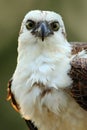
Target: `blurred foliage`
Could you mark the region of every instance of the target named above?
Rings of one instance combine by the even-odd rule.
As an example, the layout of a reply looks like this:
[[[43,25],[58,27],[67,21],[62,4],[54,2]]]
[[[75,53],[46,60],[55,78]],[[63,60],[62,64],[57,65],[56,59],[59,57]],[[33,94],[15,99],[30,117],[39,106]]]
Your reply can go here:
[[[86,26],[87,22],[87,0],[54,0],[56,1],[50,0],[42,0],[44,1],[38,0],[14,0],[16,1],[8,0],[0,0],[0,118],[0,130],[24,130],[26,129],[27,130],[27,128],[25,124],[18,113],[17,114],[6,100],[6,88],[8,80],[11,78],[12,74],[14,71],[16,65],[17,49],[17,41],[18,33],[20,29],[20,25],[23,18],[26,13],[30,10],[36,9],[47,10],[52,10],[57,12],[61,14],[63,18],[65,24],[66,30],[68,36],[68,40],[71,41],[87,41],[87,30]]]

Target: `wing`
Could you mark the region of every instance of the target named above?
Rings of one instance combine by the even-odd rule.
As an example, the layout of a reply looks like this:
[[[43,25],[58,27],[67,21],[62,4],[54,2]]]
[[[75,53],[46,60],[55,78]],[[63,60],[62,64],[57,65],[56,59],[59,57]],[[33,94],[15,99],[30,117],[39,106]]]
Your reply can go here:
[[[11,87],[13,79],[10,79],[8,83],[7,92],[8,92],[7,99],[8,100],[10,100],[13,107],[18,113],[20,109],[20,108],[17,102],[16,101],[14,96],[12,92],[11,91]],[[27,125],[29,129],[30,130],[38,130],[34,125],[31,120],[27,120],[23,119],[25,120]]]
[[[10,79],[8,83],[7,90],[8,95],[7,96],[7,100],[9,101],[10,100],[13,107],[17,112],[19,112],[19,108],[20,109],[18,104],[15,99],[14,95],[11,91],[12,79]]]
[[[26,123],[29,129],[30,130],[38,130],[36,126],[35,127],[34,122],[33,124],[31,120],[25,120]]]
[[[87,110],[87,58],[73,58],[72,62],[71,63],[71,68],[70,75],[73,80],[72,89],[71,88],[71,93],[73,97],[80,106],[86,110]],[[87,43],[82,44],[80,43],[81,44],[75,43],[77,44],[72,44],[73,48],[72,53],[75,54],[80,51],[84,49],[87,49]]]
[[[73,42],[69,43],[72,45],[72,54],[75,54],[83,50],[87,50],[87,43],[81,42],[83,43],[79,42]]]

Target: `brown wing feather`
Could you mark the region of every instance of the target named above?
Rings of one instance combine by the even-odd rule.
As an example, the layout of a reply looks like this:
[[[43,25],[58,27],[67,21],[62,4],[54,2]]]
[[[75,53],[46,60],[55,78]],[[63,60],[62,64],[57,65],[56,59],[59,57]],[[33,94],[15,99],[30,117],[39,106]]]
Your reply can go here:
[[[14,109],[18,112],[19,112],[19,108],[20,110],[19,106],[16,101],[12,92],[11,93],[11,88],[12,80],[13,79],[9,80],[7,88],[8,95],[7,96],[7,100],[11,100],[11,103]]]
[[[71,42],[72,48],[72,54],[75,54],[83,50],[87,50],[87,43],[83,42],[82,43],[80,42]]]
[[[87,110],[87,58],[74,58],[71,63],[72,68],[71,69],[70,75],[73,80],[73,82],[71,92],[72,95],[80,106],[86,110]]]

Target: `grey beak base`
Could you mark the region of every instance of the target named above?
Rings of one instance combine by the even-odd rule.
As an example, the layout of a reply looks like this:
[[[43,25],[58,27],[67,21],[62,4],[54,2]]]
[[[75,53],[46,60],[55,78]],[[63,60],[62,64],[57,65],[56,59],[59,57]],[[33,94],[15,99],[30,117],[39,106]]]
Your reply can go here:
[[[53,32],[50,28],[48,24],[45,22],[40,22],[39,26],[36,27],[32,32],[32,34],[36,36],[36,37],[40,37],[42,40],[43,42],[46,36],[47,37],[51,34],[53,34]]]

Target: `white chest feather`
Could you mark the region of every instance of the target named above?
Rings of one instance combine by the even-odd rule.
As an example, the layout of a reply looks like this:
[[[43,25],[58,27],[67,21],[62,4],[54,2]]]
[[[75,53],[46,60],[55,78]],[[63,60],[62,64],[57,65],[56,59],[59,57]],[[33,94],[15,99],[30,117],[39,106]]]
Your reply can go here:
[[[48,118],[48,115],[51,114],[50,117],[55,119],[59,112],[60,114],[61,109],[66,108],[67,104],[67,96],[59,89],[62,89],[71,85],[72,81],[68,75],[68,73],[70,69],[69,59],[66,55],[54,52],[48,53],[49,51],[46,52],[41,54],[36,51],[39,49],[33,50],[32,52],[32,50],[28,48],[28,50],[23,50],[28,53],[25,55],[21,53],[20,54],[18,58],[18,62],[16,70],[13,76],[12,88],[11,89],[17,101],[20,106],[20,112],[24,118],[29,119],[29,118],[38,123],[37,124],[39,127],[43,122],[43,120],[41,124],[40,119],[44,111],[45,118]],[[39,85],[42,84],[43,84],[43,86]],[[50,111],[51,113],[47,112]],[[47,92],[44,91],[47,90]],[[29,54],[28,52],[29,50]]]
[[[29,99],[29,103],[32,104],[33,104],[34,100],[36,100],[36,97],[39,96],[42,90],[39,88],[33,88],[35,83],[41,83],[46,87],[43,89],[50,88],[54,89],[53,88],[57,90],[57,89],[64,88],[70,85],[72,82],[70,78],[67,73],[70,69],[69,59],[66,56],[57,54],[55,55],[50,55],[53,57],[47,57],[43,55],[42,55],[38,57],[34,60],[30,60],[32,61],[30,62],[24,58],[24,61],[22,57],[22,59],[19,63],[14,74],[13,79],[14,77],[12,88],[12,90],[18,100],[19,104],[23,103],[23,100],[26,100],[26,103]],[[32,88],[32,93],[29,93],[29,92]],[[23,106],[25,106],[24,103]],[[30,56],[29,59],[31,58]],[[28,98],[27,96],[28,93]]]
[[[28,59],[24,57],[20,60],[18,64],[15,72],[13,76],[12,91],[17,101],[20,106],[20,112],[23,117],[27,119],[30,119],[35,122],[36,126],[38,126],[39,130],[58,130],[56,129],[63,130],[66,125],[66,130],[70,130],[68,128],[69,124],[68,123],[72,118],[71,114],[73,111],[74,116],[73,120],[71,124],[70,129],[73,130],[73,125],[77,125],[73,122],[76,118],[78,121],[78,122],[79,125],[80,124],[84,117],[84,115],[82,115],[82,117],[77,116],[80,115],[74,111],[73,110],[72,108],[78,109],[78,105],[76,104],[72,107],[71,105],[73,101],[66,93],[62,91],[62,89],[68,87],[70,84],[71,86],[72,81],[68,75],[68,71],[70,70],[69,58],[65,57],[67,56],[56,54],[55,56],[54,53],[50,59],[50,55],[46,56],[47,55],[40,55],[36,58],[33,56],[27,55],[29,59],[29,62]],[[78,127],[79,128],[75,127],[75,130],[80,130],[80,127],[78,124]],[[61,124],[61,120],[64,121],[65,124],[63,125]],[[66,122],[65,115],[66,117],[68,116],[69,117],[67,121]],[[84,121],[82,124],[83,127],[84,123]],[[55,122],[57,122],[56,126],[55,123]],[[81,118],[80,120],[77,119]],[[48,121],[49,119],[49,123]]]
[[[70,68],[70,63],[69,65],[70,60],[66,56],[58,54],[54,55],[54,54],[50,56],[41,55],[36,58],[35,57],[32,61],[30,58],[32,57],[28,56],[28,58],[24,58],[24,60],[21,60],[17,67],[17,68],[14,75],[16,75],[19,80],[21,80],[21,76],[25,78],[26,78],[26,85],[31,85],[28,87],[31,87],[34,82],[40,82],[50,87],[54,87],[59,88],[69,86],[70,83],[71,85],[71,81],[67,73],[69,72]],[[20,77],[18,76],[19,74],[20,76]]]
[[[64,60],[61,56],[62,63],[58,63],[60,62],[56,59],[59,57],[55,57],[55,59],[51,59],[51,60],[48,58],[43,57],[45,56],[40,56],[40,57],[35,60],[37,61],[34,61],[31,63],[29,69],[30,67],[30,76],[28,80],[27,81],[28,86],[30,84],[31,87],[36,81],[37,83],[40,82],[49,87],[59,88],[69,86],[69,85],[71,82],[69,76],[67,74],[70,68],[69,61],[69,59]]]

